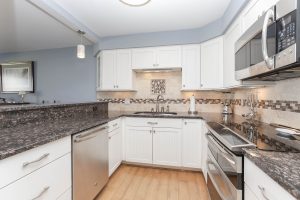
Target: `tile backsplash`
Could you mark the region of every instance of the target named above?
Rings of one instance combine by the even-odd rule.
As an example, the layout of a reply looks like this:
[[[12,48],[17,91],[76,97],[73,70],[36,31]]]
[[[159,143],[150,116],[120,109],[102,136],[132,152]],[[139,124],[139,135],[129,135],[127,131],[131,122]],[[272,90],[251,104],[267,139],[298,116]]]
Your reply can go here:
[[[109,102],[109,110],[128,111],[149,111],[156,106],[155,105],[157,94],[152,93],[152,80],[165,80],[165,94],[163,94],[165,101],[165,103],[161,105],[166,107],[167,103],[170,107],[170,111],[179,112],[187,112],[189,108],[189,97],[194,94],[196,99],[196,110],[202,112],[222,112],[222,103],[224,99],[231,99],[233,109],[235,114],[241,115],[249,112],[247,101],[247,97],[252,93],[257,94],[257,103],[256,107],[260,120],[267,123],[276,123],[285,125],[300,129],[300,78],[284,80],[277,82],[274,86],[252,89],[238,89],[232,90],[230,95],[215,91],[203,91],[187,92],[181,91],[181,72],[164,72],[160,73],[136,73],[136,92],[97,92],[97,99]]]
[[[189,99],[194,93],[196,100],[196,107],[198,111],[207,112],[222,112],[222,106],[220,103],[224,96],[222,93],[216,92],[205,91],[201,92],[185,92],[181,91],[181,72],[175,71],[177,72],[161,72],[157,73],[153,72],[151,73],[145,72],[137,73],[135,83],[136,81],[136,92],[98,92],[96,97],[100,100],[106,101],[110,102],[109,107],[110,110],[116,110],[127,111],[125,110],[139,111],[143,110],[148,111],[155,107],[156,98],[158,94],[162,94],[165,100],[161,106],[165,106],[168,104],[170,107],[170,111],[183,112],[188,112],[189,106]],[[155,89],[159,91],[153,92],[153,84],[156,84]]]
[[[300,129],[300,86],[300,77],[295,79],[290,79],[276,82],[274,86],[267,87],[254,89],[242,89],[233,91],[233,96],[232,94],[233,101],[234,113],[240,115],[249,112],[247,105],[247,99],[248,95],[252,93],[257,95],[257,106],[256,104],[258,114],[261,120],[267,123],[276,123],[289,126]]]

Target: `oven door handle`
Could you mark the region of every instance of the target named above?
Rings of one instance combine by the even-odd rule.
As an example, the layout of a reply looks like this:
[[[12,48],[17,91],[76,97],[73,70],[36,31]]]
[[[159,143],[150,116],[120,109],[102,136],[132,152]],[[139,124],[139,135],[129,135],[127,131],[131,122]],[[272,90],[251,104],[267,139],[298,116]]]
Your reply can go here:
[[[265,16],[262,31],[262,37],[261,41],[262,45],[262,50],[263,58],[266,64],[269,69],[273,69],[274,67],[274,57],[269,57],[267,49],[267,33],[269,22],[271,19],[273,23],[275,19],[275,17],[273,9],[270,9],[266,12]]]
[[[229,157],[228,154],[222,151],[219,152],[221,152],[223,157],[229,162],[233,165],[235,166],[236,164],[236,162]]]

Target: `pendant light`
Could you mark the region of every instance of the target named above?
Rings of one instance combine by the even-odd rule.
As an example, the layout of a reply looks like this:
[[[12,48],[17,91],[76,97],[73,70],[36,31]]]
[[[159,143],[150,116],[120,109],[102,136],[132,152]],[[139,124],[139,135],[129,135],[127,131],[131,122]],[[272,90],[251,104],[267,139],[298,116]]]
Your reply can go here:
[[[119,0],[120,2],[128,6],[135,7],[140,7],[145,5],[149,3],[151,0]]]
[[[85,47],[82,41],[83,39],[83,35],[86,33],[80,30],[79,30],[77,31],[80,36],[80,44],[77,45],[77,57],[81,59],[84,59],[85,57]]]

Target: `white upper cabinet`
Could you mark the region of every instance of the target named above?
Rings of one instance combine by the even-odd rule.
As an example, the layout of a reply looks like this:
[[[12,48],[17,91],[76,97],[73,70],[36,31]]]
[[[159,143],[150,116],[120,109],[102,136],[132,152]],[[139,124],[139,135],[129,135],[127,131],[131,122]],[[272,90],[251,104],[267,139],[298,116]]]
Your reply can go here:
[[[156,61],[156,57],[155,48],[138,48],[132,50],[132,69],[147,69],[155,67]]]
[[[115,75],[116,65],[116,51],[114,50],[108,50],[110,51],[105,51],[101,52],[100,61],[100,89],[104,89],[102,90],[109,89],[114,89],[116,84],[115,85],[116,79]]]
[[[181,46],[166,46],[164,47],[160,47],[156,49],[156,53],[157,59],[156,68],[180,68],[181,66]]]
[[[100,63],[98,73],[99,73],[98,78],[98,90],[133,90],[133,73],[131,69],[131,50],[129,49],[127,50],[105,50],[100,53],[100,62],[98,59],[98,64]]]
[[[215,89],[222,88],[223,86],[223,37],[218,37],[214,39],[213,39],[201,44],[201,89]]]
[[[200,78],[200,44],[196,44],[198,45],[186,45],[182,46],[182,90],[195,90],[200,89],[201,83]]]
[[[128,89],[133,89],[133,73],[131,69],[131,50],[117,50],[116,55],[117,53],[116,64],[116,83],[117,89],[125,90]]]
[[[163,46],[165,47],[147,48],[143,48],[133,49],[132,52],[132,69],[140,70],[143,69],[152,69],[173,68],[180,68],[181,66],[181,47],[179,46]]]
[[[267,10],[278,2],[278,0],[251,0],[246,7],[242,13],[242,21],[243,31],[246,31],[259,17],[263,15],[263,13],[267,11]]]
[[[231,25],[231,26],[225,34],[224,37],[224,68],[223,73],[224,87],[232,87],[240,85],[241,82],[236,80],[235,77],[235,43],[241,35],[242,32],[240,17],[235,23]]]

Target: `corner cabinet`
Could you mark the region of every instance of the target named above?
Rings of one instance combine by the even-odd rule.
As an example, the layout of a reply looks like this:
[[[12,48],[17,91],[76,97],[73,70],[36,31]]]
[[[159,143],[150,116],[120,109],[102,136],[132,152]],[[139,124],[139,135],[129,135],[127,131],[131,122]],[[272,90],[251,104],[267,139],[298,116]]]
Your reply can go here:
[[[131,49],[125,49],[123,50],[105,50],[100,53],[97,58],[98,67],[97,74],[98,72],[97,79],[98,77],[97,91],[121,91],[134,90],[133,81],[134,77],[134,73],[131,69]]]
[[[182,90],[197,90],[201,88],[200,71],[200,52],[200,44],[196,45],[186,45],[182,46]]]
[[[132,49],[132,69],[136,70],[155,69],[181,68],[181,46],[162,46],[164,47],[142,48]]]
[[[201,73],[200,71],[201,79],[201,89],[215,89],[222,88],[223,86],[223,37],[218,37],[216,38],[208,41],[201,44]]]

